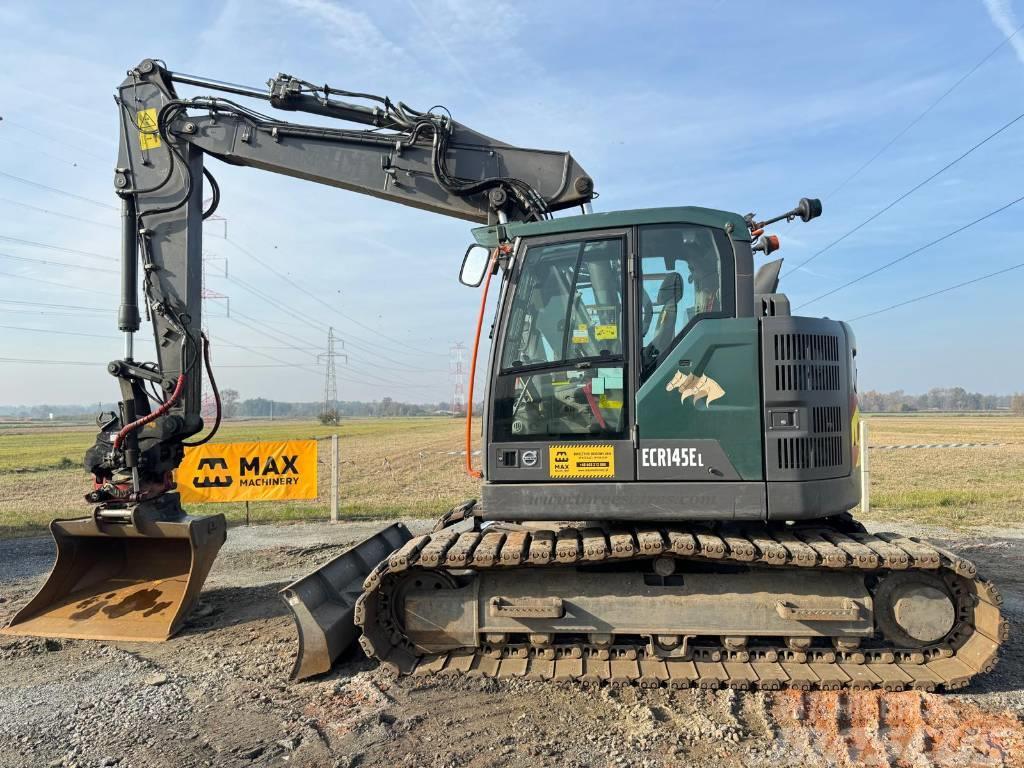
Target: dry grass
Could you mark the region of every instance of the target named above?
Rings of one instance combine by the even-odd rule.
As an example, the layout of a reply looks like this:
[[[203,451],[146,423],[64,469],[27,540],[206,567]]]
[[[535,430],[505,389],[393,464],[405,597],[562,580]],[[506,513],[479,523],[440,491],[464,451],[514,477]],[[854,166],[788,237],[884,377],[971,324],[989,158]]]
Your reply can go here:
[[[968,448],[898,450],[871,450],[871,520],[903,519],[955,527],[1024,523],[1024,418],[997,416],[926,415],[922,416],[870,416],[870,443],[875,446],[920,443],[1004,443],[1000,446]]]
[[[1007,443],[999,447],[890,451],[872,450],[872,520],[910,520],[959,527],[1024,523],[1024,419],[1005,416],[871,416],[871,444],[966,442]],[[382,518],[402,516],[434,517],[460,501],[479,496],[479,483],[465,476],[463,456],[448,454],[462,449],[464,422],[443,418],[346,420],[340,427],[325,427],[313,422],[246,422],[226,424],[218,441],[325,437],[336,431],[340,436],[341,470],[340,513],[349,518]],[[51,518],[80,516],[88,509],[81,499],[91,481],[79,468],[81,456],[94,437],[94,428],[15,425],[0,429],[0,536],[40,533]],[[326,519],[329,514],[329,443],[321,443],[320,501],[250,504],[253,522],[294,519]],[[244,504],[193,505],[196,513],[224,512],[232,522],[245,520]]]
[[[464,455],[448,455],[463,448],[464,421],[443,418],[345,420],[339,427],[325,427],[313,422],[247,422],[226,424],[215,441],[223,442],[265,439],[305,439],[340,434],[340,514],[351,519],[419,516],[436,517],[462,500],[479,496],[479,484],[464,473]],[[95,429],[67,428],[19,428],[0,431],[0,537],[43,532],[50,519],[80,516],[88,510],[81,496],[90,488],[91,478],[80,469],[81,456],[93,440]],[[330,442],[320,442],[319,501],[250,503],[250,515],[253,522],[295,519],[322,520],[329,518],[330,476]],[[190,505],[190,510],[198,514],[224,513],[234,522],[245,520],[245,504]],[[74,463],[71,469],[54,469],[65,456]]]

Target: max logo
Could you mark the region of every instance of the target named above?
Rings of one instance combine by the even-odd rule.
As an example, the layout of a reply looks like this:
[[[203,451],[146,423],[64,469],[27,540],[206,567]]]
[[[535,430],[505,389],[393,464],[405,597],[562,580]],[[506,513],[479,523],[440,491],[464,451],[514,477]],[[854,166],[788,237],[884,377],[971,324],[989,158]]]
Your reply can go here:
[[[240,475],[244,476],[249,472],[258,475],[278,474],[276,475],[298,474],[296,463],[298,459],[297,455],[290,456],[282,455],[281,459],[282,465],[279,469],[276,459],[272,456],[266,459],[261,469],[259,455],[250,459],[244,457],[240,458]]]
[[[556,468],[567,468],[569,464],[569,459],[568,452],[564,450],[557,450],[554,456],[554,464]]]
[[[192,483],[194,487],[199,488],[224,487],[230,487],[233,483],[233,479],[230,475],[223,479],[218,475],[211,478],[193,478]],[[220,469],[227,470],[228,467],[225,459],[217,457],[203,458],[198,463],[197,470],[215,470]]]
[[[685,374],[678,372],[666,386],[666,390],[671,391],[675,389],[679,390],[681,402],[683,403],[692,396],[694,405],[703,398],[707,407],[713,402],[726,394],[723,388],[713,379],[707,375]]]

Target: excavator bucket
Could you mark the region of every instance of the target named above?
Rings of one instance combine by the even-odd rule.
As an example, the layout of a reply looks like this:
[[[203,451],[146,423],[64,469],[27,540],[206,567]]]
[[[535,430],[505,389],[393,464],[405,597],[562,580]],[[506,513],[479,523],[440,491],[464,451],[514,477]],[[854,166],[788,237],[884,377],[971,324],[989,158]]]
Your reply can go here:
[[[280,594],[292,613],[298,634],[298,652],[291,676],[291,680],[300,680],[328,672],[334,662],[357,638],[359,631],[354,622],[354,606],[363,589],[363,582],[378,564],[413,537],[405,525],[397,522],[351,548],[308,575],[285,587]]]
[[[122,523],[99,522],[92,518],[52,521],[50,527],[58,555],[48,579],[33,599],[15,615],[9,626],[1,630],[2,634],[118,641],[164,641],[179,631],[195,602],[227,533],[223,514],[199,518],[184,516],[173,521],[140,519]]]

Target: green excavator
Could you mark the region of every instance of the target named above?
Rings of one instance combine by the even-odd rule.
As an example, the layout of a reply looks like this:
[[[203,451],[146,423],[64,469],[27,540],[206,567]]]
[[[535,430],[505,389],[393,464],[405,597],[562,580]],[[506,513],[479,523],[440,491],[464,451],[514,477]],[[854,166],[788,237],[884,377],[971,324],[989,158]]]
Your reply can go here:
[[[956,689],[993,667],[1007,631],[997,590],[964,558],[919,538],[867,531],[849,515],[860,499],[855,337],[845,322],[793,315],[779,286],[780,260],[754,268],[755,254],[770,255],[780,243],[764,229],[781,220],[813,220],[822,210],[813,198],[769,220],[696,206],[591,213],[594,183],[570,154],[510,146],[457,123],[445,109],[420,112],[400,102],[279,75],[258,89],[173,72],[149,58],[130,70],[115,95],[122,132],[114,185],[123,213],[120,329],[125,335],[124,357],[107,365],[122,390],[119,412],[106,414],[84,464],[95,479],[89,516],[51,524],[58,556],[49,580],[3,632],[57,637],[163,640],[182,627],[227,533],[223,516],[192,517],[182,509],[173,474],[187,446],[209,441],[200,413],[202,368],[209,372],[209,341],[200,333],[202,226],[221,198],[207,159],[280,173],[476,222],[459,279],[483,287],[473,366],[491,282],[498,294],[483,403],[482,497],[449,511],[426,536],[395,524],[282,591],[300,634],[294,678],[322,674],[357,639],[366,653],[404,673],[446,672],[669,687]],[[156,342],[153,362],[136,360],[133,339],[140,326],[139,287]],[[328,118],[316,126],[289,122],[241,104],[237,97]],[[182,97],[179,87],[214,94]]]

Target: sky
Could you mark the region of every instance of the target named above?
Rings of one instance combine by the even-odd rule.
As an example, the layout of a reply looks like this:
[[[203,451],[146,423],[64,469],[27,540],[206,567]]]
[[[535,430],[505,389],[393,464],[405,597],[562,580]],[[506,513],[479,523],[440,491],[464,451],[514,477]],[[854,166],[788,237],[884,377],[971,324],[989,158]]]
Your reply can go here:
[[[116,325],[118,274],[118,216],[111,182],[118,127],[112,95],[127,70],[146,57],[162,58],[172,70],[258,87],[280,71],[343,89],[380,93],[422,109],[441,103],[463,124],[512,144],[570,151],[596,182],[595,211],[697,204],[767,217],[790,209],[801,196],[822,197],[825,214],[809,224],[778,225],[786,266],[781,286],[800,313],[848,320],[1024,262],[1019,238],[1024,201],[827,297],[814,299],[1017,199],[1024,148],[1023,118],[884,211],[879,212],[1018,116],[1024,103],[1024,32],[1006,41],[1024,21],[1024,0],[829,3],[716,0],[622,4],[614,1],[513,3],[470,0],[285,0],[127,4],[6,0],[0,7],[0,256],[0,405],[113,401],[118,391],[104,364],[123,349]],[[458,264],[471,237],[467,223],[322,186],[210,161],[222,188],[221,221],[206,224],[207,287],[230,298],[208,302],[218,383],[248,396],[306,402],[322,398],[324,381],[317,359],[331,326],[345,343],[338,369],[340,399],[438,402],[451,397],[450,346],[470,343],[480,294],[457,283]],[[861,389],[922,391],[938,386],[1001,393],[1024,390],[1023,268],[854,322]],[[260,317],[276,339],[248,326],[244,318]],[[136,350],[150,349],[145,327]]]

